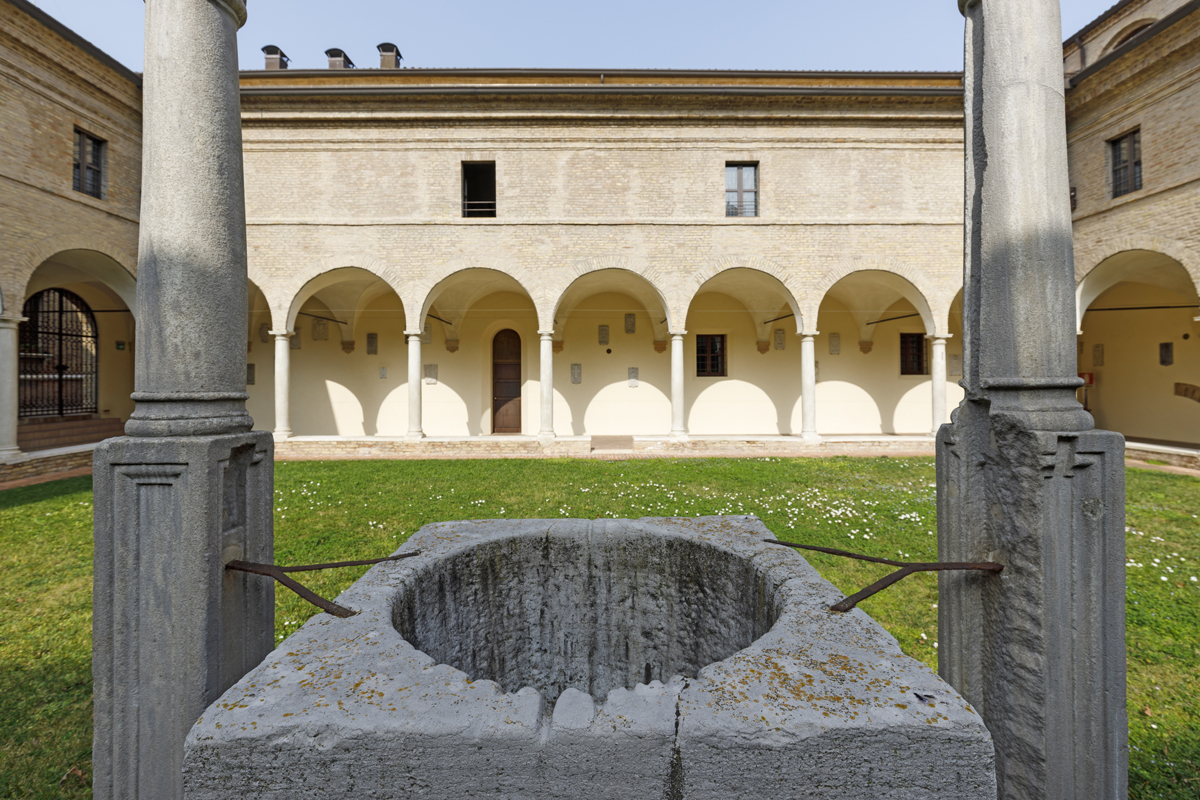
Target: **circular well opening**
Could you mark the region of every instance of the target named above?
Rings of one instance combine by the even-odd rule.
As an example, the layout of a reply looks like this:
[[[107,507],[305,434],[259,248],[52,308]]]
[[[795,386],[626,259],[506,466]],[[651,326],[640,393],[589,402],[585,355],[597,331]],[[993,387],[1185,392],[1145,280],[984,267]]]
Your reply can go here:
[[[694,678],[702,667],[733,655],[767,632],[778,616],[768,584],[747,559],[697,541],[647,535],[604,538],[518,537],[486,541],[426,566],[405,582],[393,607],[393,624],[402,637],[440,663],[451,665],[476,680],[493,680],[507,693],[531,685],[552,703],[567,687],[583,691],[602,701],[611,690],[657,680],[667,682],[674,674]]]

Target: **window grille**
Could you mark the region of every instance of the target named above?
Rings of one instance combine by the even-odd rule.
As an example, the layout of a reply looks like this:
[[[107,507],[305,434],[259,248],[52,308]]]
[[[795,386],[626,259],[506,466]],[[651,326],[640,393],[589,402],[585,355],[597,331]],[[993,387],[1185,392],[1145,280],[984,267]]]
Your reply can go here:
[[[926,351],[926,338],[924,334],[916,333],[900,333],[901,375],[928,375],[928,361]]]
[[[696,375],[700,377],[711,376],[726,376],[726,335],[696,335],[697,370]]]
[[[496,217],[497,206],[496,201],[496,162],[462,162],[462,217]]]
[[[105,142],[76,129],[74,148],[73,189],[97,198],[101,198],[103,193],[103,177]]]
[[[98,338],[95,317],[82,298],[66,290],[54,288],[40,291],[25,302],[22,313],[26,320],[20,323],[18,332],[19,396],[18,415],[23,418],[97,413],[98,407]]]
[[[758,217],[757,193],[757,164],[726,164],[725,177],[726,217]]]
[[[1142,189],[1142,169],[1140,145],[1140,130],[1138,130],[1112,141],[1112,174],[1113,198]]]

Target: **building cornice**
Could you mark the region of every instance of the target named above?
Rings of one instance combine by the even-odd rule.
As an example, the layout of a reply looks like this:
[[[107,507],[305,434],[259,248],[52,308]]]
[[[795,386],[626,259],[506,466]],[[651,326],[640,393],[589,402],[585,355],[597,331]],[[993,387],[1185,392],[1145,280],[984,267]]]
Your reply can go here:
[[[1068,80],[1068,88],[1072,89],[1082,82],[1156,37],[1200,10],[1200,0],[1192,0],[1148,27],[1146,30],[1073,75]]]
[[[16,8],[91,56],[140,89],[142,85],[142,77],[125,66],[57,20],[27,0],[1,0]]]

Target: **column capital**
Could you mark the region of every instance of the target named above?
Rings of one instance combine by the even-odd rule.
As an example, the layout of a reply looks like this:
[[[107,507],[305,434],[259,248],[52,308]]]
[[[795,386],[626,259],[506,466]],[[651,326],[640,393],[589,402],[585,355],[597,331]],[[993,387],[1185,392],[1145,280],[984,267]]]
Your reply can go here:
[[[287,331],[269,330],[268,333],[276,338],[276,339],[290,337],[296,334],[294,331]]]
[[[412,332],[406,331],[405,334],[406,339],[410,344],[414,339],[420,342],[423,336],[424,336],[424,332]]]
[[[965,16],[967,9],[979,4],[982,0],[958,0],[958,5],[961,13]]]
[[[538,333],[541,339],[543,340],[552,338],[554,334],[554,330],[539,330]]]
[[[236,22],[239,29],[244,26],[247,20],[247,12],[245,0],[214,0],[215,4],[220,8],[228,13]]]
[[[936,333],[931,334],[926,334],[926,338],[935,341],[939,340],[943,342],[954,336],[950,334]]]
[[[670,331],[669,334],[672,339],[682,339],[686,335],[687,331]]]
[[[27,318],[18,315],[12,316],[0,314],[0,327],[17,327],[22,322],[26,321]]]
[[[819,331],[814,331],[810,332],[806,332],[799,334],[803,342],[804,341],[810,341],[815,340],[816,335],[819,335]]]

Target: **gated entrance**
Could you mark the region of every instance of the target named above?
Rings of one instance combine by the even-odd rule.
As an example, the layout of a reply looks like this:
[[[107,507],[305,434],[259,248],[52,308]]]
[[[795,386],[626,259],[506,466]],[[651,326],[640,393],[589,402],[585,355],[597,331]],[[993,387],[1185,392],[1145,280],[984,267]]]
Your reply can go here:
[[[19,325],[19,416],[23,418],[92,414],[98,412],[98,336],[95,318],[89,306],[76,294],[62,289],[52,288],[34,294],[24,305],[22,315],[28,319]]]

